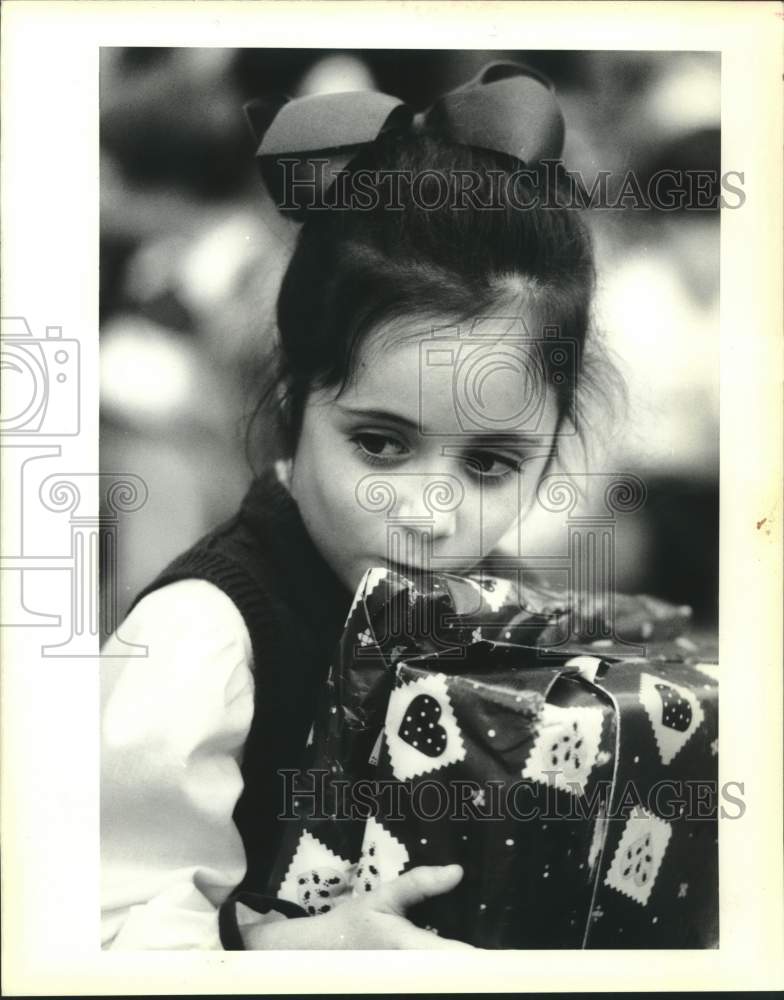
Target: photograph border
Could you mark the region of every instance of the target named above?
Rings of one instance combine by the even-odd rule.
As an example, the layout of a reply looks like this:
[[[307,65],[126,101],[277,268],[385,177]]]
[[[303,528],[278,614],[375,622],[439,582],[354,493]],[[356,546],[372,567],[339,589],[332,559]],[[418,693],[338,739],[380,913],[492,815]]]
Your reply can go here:
[[[721,216],[720,656],[722,679],[719,781],[742,781],[745,815],[720,827],[721,946],[703,951],[644,951],[411,952],[399,963],[376,953],[319,952],[316,962],[294,963],[286,953],[168,952],[101,952],[99,934],[98,726],[99,706],[97,641],[64,658],[42,654],[42,631],[34,619],[0,629],[2,673],[2,982],[4,994],[292,993],[648,990],[769,989],[784,986],[784,866],[782,859],[782,268],[781,6],[777,3],[501,3],[201,2],[8,0],[2,8],[2,314],[25,319],[34,338],[77,341],[81,365],[80,427],[44,442],[59,478],[85,477],[77,498],[50,488],[49,501],[74,515],[46,540],[54,552],[69,552],[75,519],[86,529],[98,519],[99,48],[105,46],[307,47],[390,48],[712,50],[722,54],[722,168],[743,171],[746,202]],[[34,523],[44,498],[22,496],[20,452],[3,448],[3,555],[13,551],[10,525],[21,515]],[[61,611],[67,598],[64,567],[40,575],[34,606]],[[14,587],[3,580],[3,609]]]

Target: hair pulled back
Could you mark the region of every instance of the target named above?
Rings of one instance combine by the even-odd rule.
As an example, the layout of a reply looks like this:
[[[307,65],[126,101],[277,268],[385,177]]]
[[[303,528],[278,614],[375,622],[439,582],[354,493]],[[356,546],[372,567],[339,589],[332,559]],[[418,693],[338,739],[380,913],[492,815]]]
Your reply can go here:
[[[561,337],[575,343],[578,357],[583,359],[595,282],[594,260],[590,234],[578,211],[565,205],[568,199],[542,200],[543,170],[523,171],[521,163],[502,154],[459,145],[427,131],[384,134],[352,160],[351,171],[371,171],[378,194],[370,208],[346,207],[311,211],[303,223],[276,301],[280,356],[272,385],[277,388],[282,450],[289,456],[295,451],[308,394],[315,388],[344,387],[351,376],[354,354],[368,333],[383,323],[405,317],[438,318],[457,325],[473,318],[517,314],[557,328]],[[420,178],[417,199],[410,195],[390,204],[389,184],[381,172]],[[582,372],[573,373],[577,384],[558,390],[559,420],[577,423],[575,409]],[[473,178],[472,199],[441,198],[443,179],[454,188],[468,172]],[[513,181],[517,197],[508,197]]]

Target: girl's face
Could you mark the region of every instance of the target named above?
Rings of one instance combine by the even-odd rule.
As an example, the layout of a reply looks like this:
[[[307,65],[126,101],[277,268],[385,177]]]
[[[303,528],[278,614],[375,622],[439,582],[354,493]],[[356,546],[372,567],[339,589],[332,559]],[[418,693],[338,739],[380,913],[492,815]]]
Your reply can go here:
[[[478,379],[453,379],[458,358],[456,338],[429,343],[424,336],[392,341],[389,327],[377,331],[360,349],[354,378],[339,396],[336,388],[312,391],[306,404],[292,469],[291,490],[313,542],[338,576],[353,593],[368,567],[397,565],[422,570],[465,572],[490,552],[532,502],[536,486],[550,456],[557,422],[557,406],[551,390],[530,383],[510,361],[510,349],[523,350],[509,341],[509,320],[482,321],[482,361]],[[537,395],[541,408],[534,428],[515,426],[508,416],[524,412],[529,402],[523,395]],[[464,391],[479,393],[467,410],[459,394]],[[496,349],[499,364],[488,364],[488,352]],[[440,345],[448,349],[431,356],[428,348]]]

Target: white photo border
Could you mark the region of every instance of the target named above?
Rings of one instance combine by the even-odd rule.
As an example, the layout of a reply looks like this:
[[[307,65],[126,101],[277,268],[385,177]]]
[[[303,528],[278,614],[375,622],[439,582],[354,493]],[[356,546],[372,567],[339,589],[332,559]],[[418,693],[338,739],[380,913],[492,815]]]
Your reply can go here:
[[[98,470],[98,316],[99,232],[98,65],[101,46],[330,47],[712,50],[722,55],[722,168],[744,171],[744,207],[722,213],[721,228],[721,502],[720,632],[722,672],[720,781],[742,781],[746,810],[742,819],[722,822],[720,836],[721,946],[715,950],[645,952],[413,952],[400,963],[374,953],[321,952],[314,961],[296,962],[286,953],[100,952],[98,896],[98,660],[93,656],[43,658],[38,628],[2,628],[2,773],[3,990],[9,994],[293,993],[551,991],[766,988],[784,986],[784,910],[782,850],[782,235],[781,6],[776,3],[471,3],[195,2],[7,0],[2,9],[2,315],[23,316],[38,339],[52,326],[79,343],[82,367],[81,432],[58,440],[57,472],[89,474]],[[61,606],[64,573],[45,573],[36,606]],[[3,449],[3,513],[14,507],[13,463]],[[87,519],[97,514],[97,489],[81,497]]]

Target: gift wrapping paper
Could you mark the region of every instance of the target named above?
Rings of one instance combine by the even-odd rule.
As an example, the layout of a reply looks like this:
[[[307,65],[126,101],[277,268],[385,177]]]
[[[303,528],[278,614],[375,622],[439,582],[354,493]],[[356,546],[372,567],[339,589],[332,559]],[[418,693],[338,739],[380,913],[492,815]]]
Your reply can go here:
[[[267,891],[301,905],[309,915],[324,913],[418,865],[462,864],[465,876],[454,891],[411,908],[407,915],[420,927],[485,948],[696,948],[718,946],[718,678],[714,649],[696,645],[686,634],[689,611],[646,596],[612,595],[615,639],[582,643],[570,625],[570,602],[563,594],[500,578],[432,574],[416,579],[373,568],[364,577],[350,610],[300,771],[293,776],[281,845]]]

